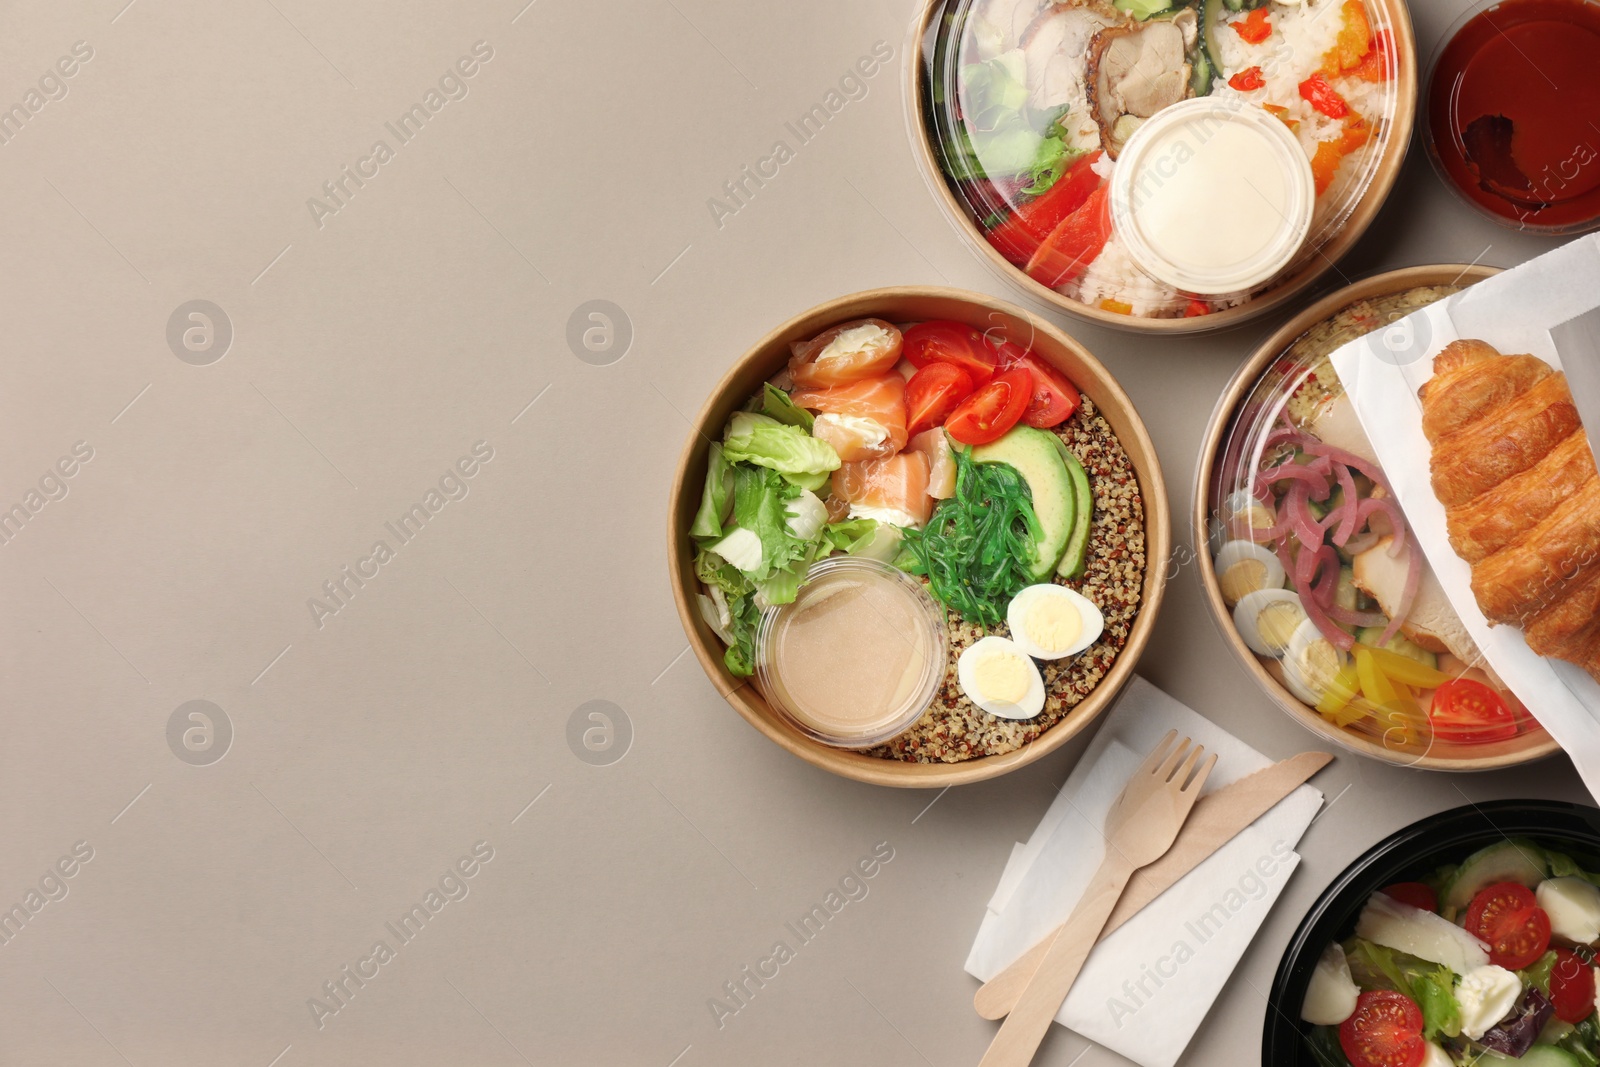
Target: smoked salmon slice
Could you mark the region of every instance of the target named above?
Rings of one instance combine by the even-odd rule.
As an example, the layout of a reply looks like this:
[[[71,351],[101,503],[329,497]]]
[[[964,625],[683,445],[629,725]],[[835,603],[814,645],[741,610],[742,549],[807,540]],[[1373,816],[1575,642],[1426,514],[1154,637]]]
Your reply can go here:
[[[791,397],[796,405],[819,413],[812,431],[815,437],[832,445],[844,463],[891,456],[905,447],[907,440],[905,381],[899,374],[892,372],[837,386],[798,390]]]
[[[909,451],[917,451],[927,456],[930,468],[928,494],[935,499],[947,499],[955,494],[957,471],[954,452],[945,431],[938,426],[912,437],[907,446]]]
[[[931,515],[934,501],[928,492],[930,469],[927,455],[920,451],[907,451],[894,456],[845,463],[832,474],[832,495],[849,503],[851,517],[865,517],[903,527],[921,527]]]
[[[845,384],[888,372],[899,359],[903,342],[901,331],[886,320],[871,318],[844,323],[829,329],[811,340],[792,343],[789,370],[796,385],[806,388],[818,388]]]

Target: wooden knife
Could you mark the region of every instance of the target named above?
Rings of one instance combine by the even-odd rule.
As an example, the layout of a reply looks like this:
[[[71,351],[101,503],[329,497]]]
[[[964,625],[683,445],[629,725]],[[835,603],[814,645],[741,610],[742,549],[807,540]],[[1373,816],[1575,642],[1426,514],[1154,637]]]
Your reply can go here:
[[[1136,872],[1100,934],[1102,940],[1333,760],[1330,753],[1307,752],[1269,766],[1199,799],[1173,846],[1160,860]],[[1057,932],[1052,929],[1041,941],[976,991],[974,1002],[978,1014],[987,1019],[1005,1018],[1029,982]]]

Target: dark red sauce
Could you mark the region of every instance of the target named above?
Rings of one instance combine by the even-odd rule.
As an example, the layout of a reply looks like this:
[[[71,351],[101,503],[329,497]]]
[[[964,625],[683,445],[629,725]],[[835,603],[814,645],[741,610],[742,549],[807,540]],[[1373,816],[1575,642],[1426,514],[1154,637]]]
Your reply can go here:
[[[1427,103],[1433,154],[1448,178],[1467,199],[1497,217],[1532,228],[1579,230],[1600,221],[1600,3],[1583,0],[1505,0],[1469,19],[1444,48],[1434,70]]]

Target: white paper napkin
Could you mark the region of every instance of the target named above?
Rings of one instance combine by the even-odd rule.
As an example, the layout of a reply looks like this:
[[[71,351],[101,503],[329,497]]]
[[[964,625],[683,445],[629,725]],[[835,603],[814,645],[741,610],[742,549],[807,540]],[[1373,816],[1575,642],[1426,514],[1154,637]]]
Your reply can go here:
[[[1471,568],[1449,545],[1444,508],[1431,490],[1430,447],[1422,431],[1419,388],[1432,377],[1432,358],[1459,337],[1484,340],[1507,354],[1530,353],[1561,369],[1567,357],[1589,363],[1600,355],[1587,349],[1584,315],[1600,305],[1600,234],[1573,242],[1422,309],[1381,331],[1348,343],[1332,354],[1332,361],[1423,551],[1466,629],[1494,669],[1572,759],[1592,794],[1600,799],[1600,685],[1575,665],[1536,656],[1527,646],[1519,629],[1507,626],[1490,627],[1471,592]],[[1590,428],[1600,428],[1600,401],[1591,364],[1568,376],[1580,413]],[[1563,337],[1570,351],[1558,351],[1556,336]]]
[[[1171,1067],[1181,1055],[1299,861],[1293,850],[1323,801],[1321,792],[1306,784],[1179,881],[1094,949],[1055,1021],[1145,1067]],[[1112,710],[1029,841],[1014,847],[964,968],[986,982],[1067,918],[1104,855],[1105,844],[1099,827],[1130,775],[1169,729],[1177,729],[1219,756],[1204,792],[1208,793],[1263,768],[1271,761],[1136,675]]]

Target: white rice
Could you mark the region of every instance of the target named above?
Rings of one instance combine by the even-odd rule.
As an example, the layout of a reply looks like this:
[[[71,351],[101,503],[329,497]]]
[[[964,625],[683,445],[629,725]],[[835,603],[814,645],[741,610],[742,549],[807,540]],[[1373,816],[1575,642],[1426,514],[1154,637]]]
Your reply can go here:
[[[1247,11],[1226,16],[1214,37],[1220,54],[1213,57],[1221,68],[1210,93],[1214,98],[1285,108],[1284,120],[1298,122],[1297,136],[1309,160],[1315,155],[1319,142],[1343,136],[1344,122],[1321,115],[1299,93],[1299,84],[1320,68],[1325,54],[1335,45],[1342,23],[1343,0],[1305,0],[1300,4],[1269,3],[1273,34],[1259,44],[1247,43],[1230,25],[1247,17]],[[1106,300],[1131,306],[1133,316],[1162,316],[1182,312],[1189,300],[1174,289],[1144,274],[1114,237],[1080,277],[1058,288],[1062,295],[1096,307]],[[1311,244],[1321,244],[1328,228],[1340,224],[1368,168],[1368,157],[1377,143],[1390,86],[1341,76],[1330,81],[1354,111],[1367,120],[1372,131],[1368,145],[1344,158],[1331,186],[1318,200],[1311,233]],[[1261,68],[1265,84],[1261,89],[1241,92],[1227,85],[1227,77],[1256,65]],[[1208,301],[1215,308],[1246,302],[1248,293]],[[1096,172],[1108,178],[1111,162],[1107,156],[1096,163]]]

